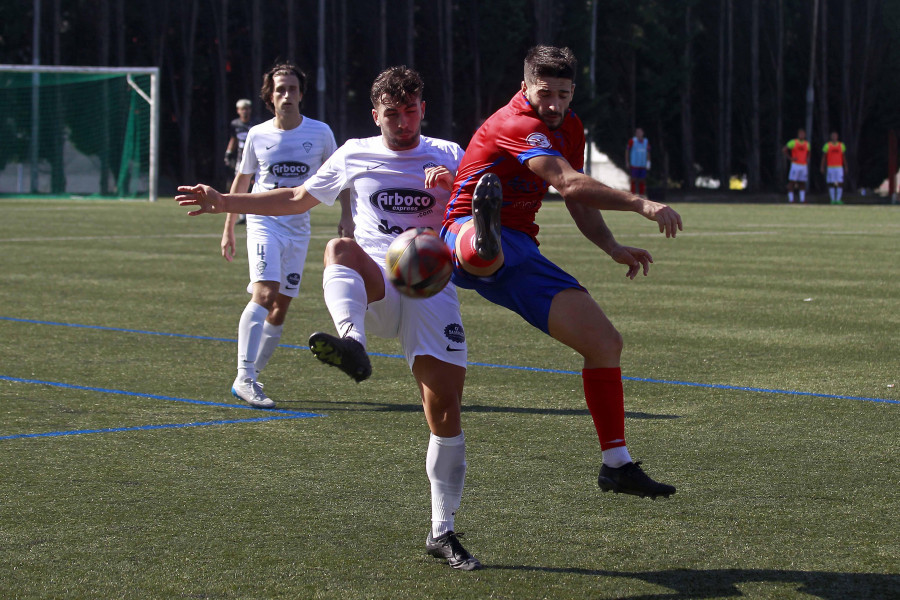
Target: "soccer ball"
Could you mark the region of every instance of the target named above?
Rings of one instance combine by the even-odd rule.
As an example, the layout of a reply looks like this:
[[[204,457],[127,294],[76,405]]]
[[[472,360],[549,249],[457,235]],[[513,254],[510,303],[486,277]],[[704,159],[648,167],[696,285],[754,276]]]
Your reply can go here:
[[[449,281],[452,273],[452,261],[449,249],[442,239],[432,229],[420,227],[408,230],[396,237],[387,250],[385,261],[388,278],[401,294],[414,298],[428,298],[440,292]]]

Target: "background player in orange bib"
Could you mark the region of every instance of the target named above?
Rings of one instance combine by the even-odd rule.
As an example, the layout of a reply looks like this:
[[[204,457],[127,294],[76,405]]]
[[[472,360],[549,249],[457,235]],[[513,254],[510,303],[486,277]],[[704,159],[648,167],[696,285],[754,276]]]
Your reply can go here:
[[[802,128],[798,130],[797,138],[790,140],[783,149],[786,156],[791,159],[791,165],[788,178],[788,202],[794,203],[794,190],[799,189],[799,202],[805,203],[805,189],[808,178],[808,162],[810,150],[809,142],[806,139],[806,130]]]
[[[838,133],[834,130],[830,135],[830,141],[823,146],[821,168],[822,173],[826,175],[826,181],[829,188],[830,204],[843,204],[842,199],[844,172],[846,163],[845,158],[846,146],[839,139]]]

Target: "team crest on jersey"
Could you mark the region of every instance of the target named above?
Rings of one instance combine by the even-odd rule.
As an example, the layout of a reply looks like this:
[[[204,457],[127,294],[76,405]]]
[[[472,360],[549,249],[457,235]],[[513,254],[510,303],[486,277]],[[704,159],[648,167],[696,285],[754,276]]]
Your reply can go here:
[[[313,144],[308,141],[304,141],[302,145],[306,152],[308,153],[312,150]]]
[[[309,173],[310,169],[309,165],[299,162],[286,161],[278,163],[272,165],[271,169],[271,173],[277,177],[284,178],[296,178],[305,176]]]
[[[383,211],[399,214],[408,214],[429,212],[435,205],[436,201],[434,197],[422,190],[410,189],[387,189],[374,192],[370,197],[371,204],[376,208]]]
[[[551,144],[549,140],[545,134],[538,132],[534,132],[526,137],[526,142],[535,147],[544,148],[550,148]]]
[[[465,334],[462,325],[457,323],[453,323],[446,326],[443,332],[446,338],[452,342],[460,344],[465,342]]]

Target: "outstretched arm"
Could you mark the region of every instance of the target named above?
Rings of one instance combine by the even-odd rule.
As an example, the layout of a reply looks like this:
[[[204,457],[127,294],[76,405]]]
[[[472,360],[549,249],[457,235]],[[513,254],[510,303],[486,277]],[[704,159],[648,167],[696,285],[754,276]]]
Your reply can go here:
[[[632,279],[642,270],[644,275],[648,274],[649,266],[653,261],[652,257],[648,251],[638,248],[623,246],[617,242],[605,222],[599,210],[594,209],[578,202],[566,200],[566,206],[582,234],[601,249],[608,253],[613,260],[629,267],[626,276]]]
[[[321,202],[307,192],[304,186],[293,188],[279,188],[255,194],[244,193],[222,194],[211,187],[203,184],[199,184],[192,186],[180,186],[176,189],[181,193],[174,199],[181,206],[193,206],[198,207],[187,214],[191,216],[208,213],[237,213],[276,216],[304,213]]]
[[[661,233],[665,233],[666,237],[675,237],[678,231],[683,229],[681,217],[676,211],[664,204],[652,201],[630,193],[613,189],[572,168],[568,161],[560,156],[541,155],[529,159],[526,164],[529,169],[557,189],[567,202],[573,201],[598,210],[633,211],[657,223]]]

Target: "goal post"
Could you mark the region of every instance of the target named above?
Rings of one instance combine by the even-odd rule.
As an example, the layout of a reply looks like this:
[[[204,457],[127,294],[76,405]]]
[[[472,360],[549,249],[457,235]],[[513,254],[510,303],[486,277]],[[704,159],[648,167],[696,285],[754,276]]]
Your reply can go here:
[[[23,65],[0,65],[0,195],[31,196],[70,196],[158,199],[159,162],[160,82],[158,67],[90,67]]]

